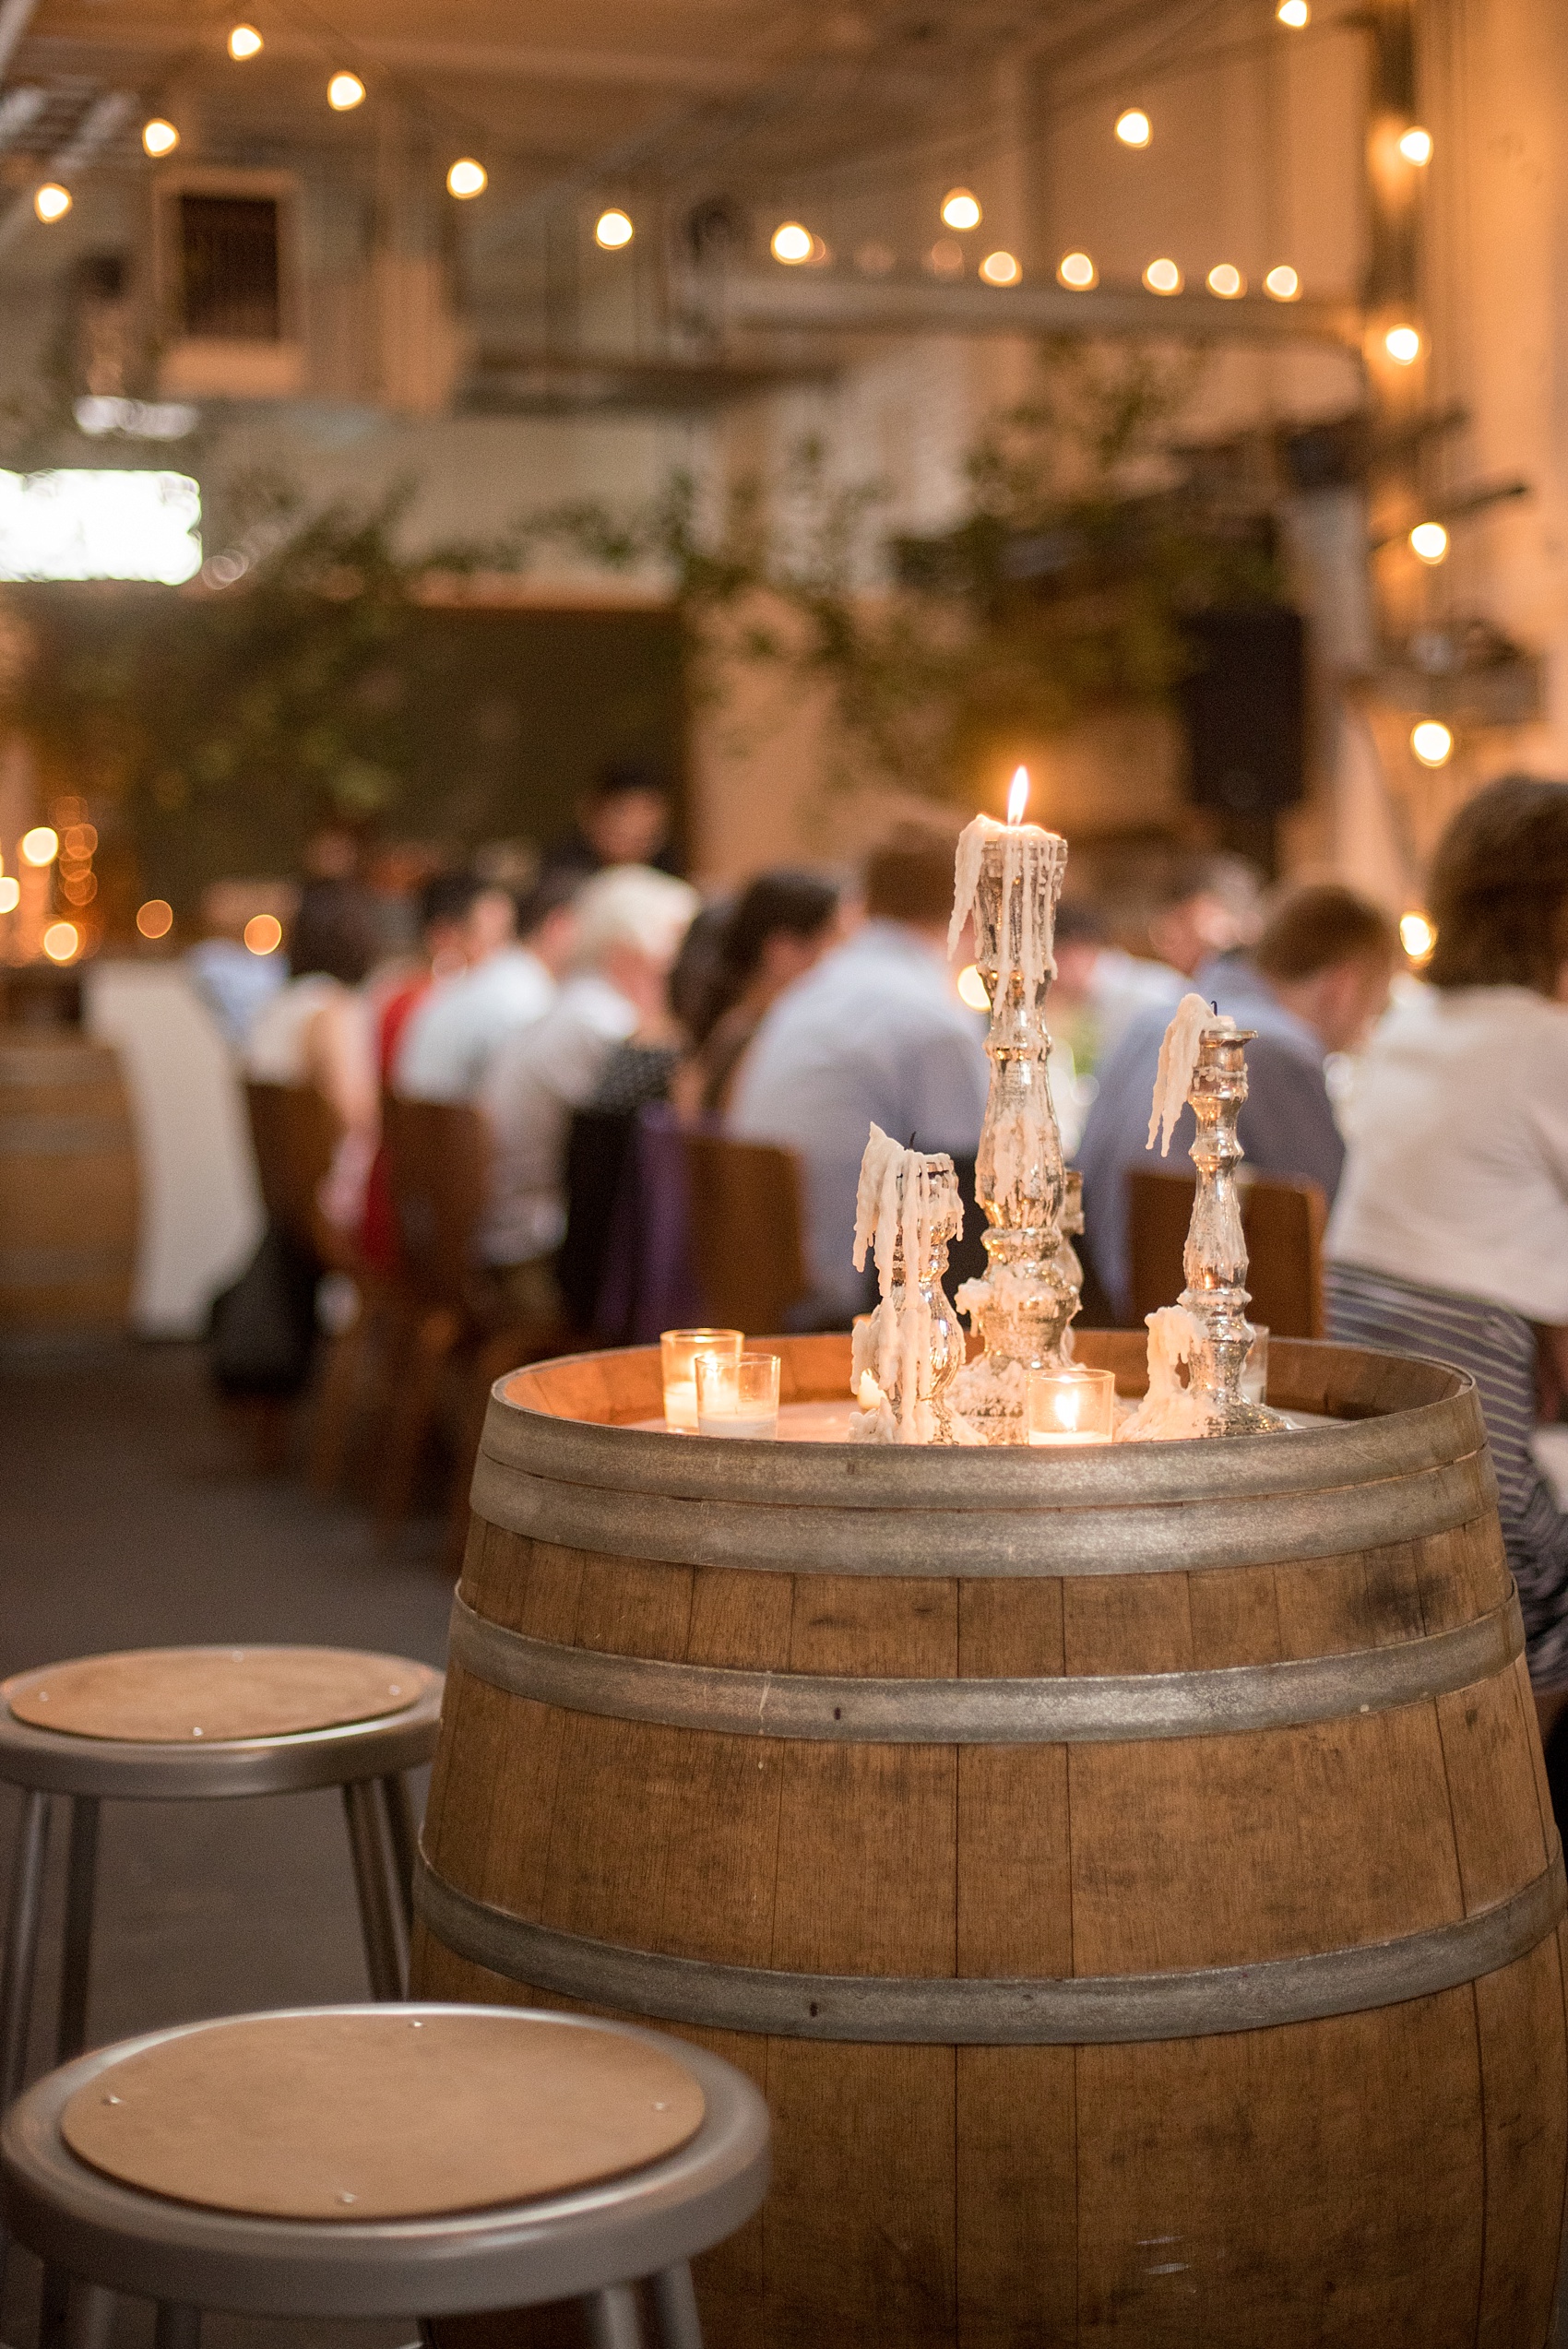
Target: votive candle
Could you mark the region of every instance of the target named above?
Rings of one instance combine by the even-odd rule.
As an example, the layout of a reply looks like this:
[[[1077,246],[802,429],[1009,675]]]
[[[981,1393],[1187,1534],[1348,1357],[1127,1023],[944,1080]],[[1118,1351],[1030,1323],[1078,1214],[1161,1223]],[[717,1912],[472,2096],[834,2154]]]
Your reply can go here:
[[[697,1356],[695,1370],[699,1434],[744,1440],[777,1439],[780,1392],[781,1358],[771,1353],[741,1354],[734,1362],[707,1353]]]
[[[695,1434],[698,1425],[698,1415],[695,1365],[703,1356],[735,1363],[740,1359],[744,1342],[743,1332],[712,1327],[661,1332],[660,1347],[665,1423],[669,1430]]]
[[[1115,1389],[1113,1372],[1074,1366],[1060,1370],[1032,1370],[1028,1383],[1028,1433],[1030,1446],[1055,1447],[1110,1442],[1113,1434]]]

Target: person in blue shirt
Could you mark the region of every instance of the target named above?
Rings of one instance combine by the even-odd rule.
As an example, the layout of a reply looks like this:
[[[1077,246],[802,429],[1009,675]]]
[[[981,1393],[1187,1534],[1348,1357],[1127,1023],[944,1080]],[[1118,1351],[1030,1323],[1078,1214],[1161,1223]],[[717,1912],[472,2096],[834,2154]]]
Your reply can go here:
[[[1398,943],[1395,924],[1383,909],[1338,884],[1301,886],[1281,899],[1250,953],[1224,955],[1201,964],[1192,987],[1257,1036],[1246,1048],[1248,1095],[1237,1129],[1250,1166],[1259,1173],[1315,1180],[1332,1204],[1346,1156],[1324,1078],[1326,1056],[1356,1049],[1386,1004]],[[1191,1109],[1183,1108],[1166,1161],[1147,1143],[1150,1105],[1168,1010],[1157,1004],[1136,1015],[1099,1075],[1099,1091],[1089,1113],[1077,1159],[1083,1174],[1087,1251],[1121,1324],[1131,1321],[1127,1174],[1139,1166],[1187,1171],[1194,1125]]]
[[[727,1130],[741,1138],[780,1145],[797,1152],[804,1168],[807,1270],[813,1287],[808,1316],[815,1326],[845,1325],[866,1304],[865,1283],[851,1263],[859,1170],[873,1121],[904,1144],[972,1161],[978,1147],[989,1086],[984,1018],[963,1006],[947,956],[946,931],[955,888],[953,840],[917,831],[897,836],[871,856],[862,880],[866,919],[855,933],[785,991],[764,1014],[740,1074]]]

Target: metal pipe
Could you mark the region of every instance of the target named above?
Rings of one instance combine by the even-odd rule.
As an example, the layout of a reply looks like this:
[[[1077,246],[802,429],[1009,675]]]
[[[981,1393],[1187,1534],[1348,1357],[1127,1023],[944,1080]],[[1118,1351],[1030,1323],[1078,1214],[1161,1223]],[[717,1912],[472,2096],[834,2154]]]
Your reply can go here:
[[[65,2063],[82,2052],[85,2046],[101,1802],[94,1797],[77,1796],[72,1800],[65,1912],[55,2052],[55,2063]]]

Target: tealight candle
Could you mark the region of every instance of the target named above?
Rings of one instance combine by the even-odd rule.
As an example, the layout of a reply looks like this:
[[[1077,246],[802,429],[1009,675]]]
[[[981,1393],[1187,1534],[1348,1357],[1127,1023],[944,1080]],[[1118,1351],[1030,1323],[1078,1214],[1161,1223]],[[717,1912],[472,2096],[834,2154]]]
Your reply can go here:
[[[738,1363],[744,1342],[742,1332],[731,1329],[701,1328],[662,1332],[660,1345],[665,1423],[671,1430],[696,1433],[698,1426],[696,1363],[703,1356]]]
[[[1059,1370],[1031,1370],[1028,1384],[1028,1431],[1030,1446],[1063,1446],[1111,1442],[1114,1425],[1114,1377],[1112,1372],[1074,1366]]]
[[[701,1435],[766,1441],[777,1437],[780,1392],[781,1358],[772,1354],[741,1354],[734,1361],[704,1352],[696,1357],[697,1430]]]

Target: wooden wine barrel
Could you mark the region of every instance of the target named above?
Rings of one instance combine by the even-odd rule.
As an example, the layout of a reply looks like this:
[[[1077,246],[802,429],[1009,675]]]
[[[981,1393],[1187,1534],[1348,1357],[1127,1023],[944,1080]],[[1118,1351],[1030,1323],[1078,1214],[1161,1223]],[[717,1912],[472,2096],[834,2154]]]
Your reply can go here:
[[[518,1371],[496,1389],[484,1432],[419,1880],[415,1987],[426,1997],[572,2004],[660,2021],[730,2056],[763,2086],[776,2119],[776,2181],[760,2219],[698,2268],[708,2349],[1014,2349],[1078,2343],[1099,2349],[1538,2349],[1549,2338],[1568,2158],[1562,1873],[1474,1388],[1445,1367],[1306,1343],[1275,1342],[1269,1399],[1336,1422],[1264,1439],[1041,1453],[718,1442],[634,1430],[660,1406],[655,1351],[579,1358]],[[848,1340],[782,1340],[787,1398],[844,1394]],[[1142,1386],[1137,1339],[1084,1336],[1079,1352]]]
[[[137,1231],[137,1174],[128,1100],[114,1050],[66,1030],[0,1028],[0,1339],[25,1342],[124,1328],[129,1309]]]

